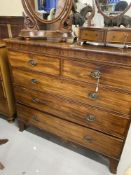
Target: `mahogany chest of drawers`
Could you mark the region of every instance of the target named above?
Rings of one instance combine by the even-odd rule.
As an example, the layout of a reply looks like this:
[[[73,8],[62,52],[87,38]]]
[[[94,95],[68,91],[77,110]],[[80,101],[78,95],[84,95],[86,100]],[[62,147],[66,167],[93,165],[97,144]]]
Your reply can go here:
[[[69,141],[99,153],[108,158],[110,162],[110,171],[115,174],[130,124],[131,98],[131,50],[127,49],[106,48],[102,47],[69,45],[61,43],[60,44],[44,42],[45,41],[24,41],[16,39],[7,39],[6,41],[9,52],[9,58],[12,69],[14,90],[17,103],[17,109],[20,131],[24,130],[25,126],[32,125],[63,138]]]
[[[13,89],[12,89],[10,76],[9,65],[7,52],[5,46],[5,45],[0,43],[0,114],[1,114],[7,117],[8,121],[10,122],[14,119],[15,109],[15,103],[13,93]]]

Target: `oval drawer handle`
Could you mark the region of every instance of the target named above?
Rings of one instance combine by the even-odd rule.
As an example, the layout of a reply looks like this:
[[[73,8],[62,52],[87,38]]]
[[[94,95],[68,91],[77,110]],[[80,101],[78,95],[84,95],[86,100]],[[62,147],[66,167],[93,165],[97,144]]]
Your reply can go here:
[[[38,84],[40,82],[36,79],[32,79],[31,82],[34,84]]]
[[[86,118],[86,120],[90,122],[94,122],[96,119],[97,118],[93,115],[88,115]]]
[[[37,62],[32,59],[31,58],[28,62],[29,65],[33,66],[37,66]]]
[[[91,143],[93,140],[94,139],[90,136],[85,136],[84,139],[86,141],[89,143]]]
[[[40,122],[37,116],[32,116],[32,119],[38,122]]]
[[[90,76],[96,79],[99,79],[101,77],[102,73],[98,70],[93,70],[95,71],[92,71],[90,75],[92,75]]]
[[[32,101],[35,103],[39,103],[41,101],[37,98],[33,98]]]
[[[98,93],[94,92],[91,92],[91,94],[90,92],[88,96],[90,96],[88,97],[94,100],[98,99]]]

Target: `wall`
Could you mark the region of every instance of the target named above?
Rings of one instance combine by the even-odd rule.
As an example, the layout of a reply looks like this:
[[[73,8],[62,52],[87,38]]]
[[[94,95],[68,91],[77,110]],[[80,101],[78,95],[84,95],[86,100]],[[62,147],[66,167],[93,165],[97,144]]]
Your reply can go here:
[[[24,12],[22,5],[21,0],[0,0],[0,16],[22,16],[23,10]]]

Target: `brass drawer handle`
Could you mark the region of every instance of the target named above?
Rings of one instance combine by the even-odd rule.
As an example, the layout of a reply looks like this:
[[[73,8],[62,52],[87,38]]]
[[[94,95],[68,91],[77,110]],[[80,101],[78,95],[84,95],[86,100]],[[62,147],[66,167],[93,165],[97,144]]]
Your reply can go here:
[[[38,84],[40,82],[38,80],[34,79],[31,80],[32,84]]]
[[[94,122],[96,119],[97,118],[93,115],[88,115],[86,118],[86,120],[90,122]]]
[[[98,93],[94,92],[91,92],[91,94],[90,92],[88,96],[90,96],[88,97],[94,100],[98,99]]]
[[[93,140],[94,139],[90,136],[85,136],[84,139],[86,141],[89,143],[91,143]]]
[[[37,62],[32,59],[31,58],[28,62],[29,65],[33,66],[37,66]]]
[[[102,74],[99,70],[94,70],[96,71],[92,71],[90,75],[92,75],[90,76],[96,79],[99,79],[100,78]]]
[[[35,103],[39,103],[41,101],[37,98],[33,98],[32,101]]]
[[[37,116],[32,116],[32,119],[38,122],[40,122]]]

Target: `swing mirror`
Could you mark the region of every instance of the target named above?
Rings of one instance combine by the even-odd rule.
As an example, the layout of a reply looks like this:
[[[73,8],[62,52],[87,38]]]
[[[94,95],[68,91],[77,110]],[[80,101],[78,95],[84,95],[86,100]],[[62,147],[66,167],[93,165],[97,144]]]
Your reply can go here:
[[[37,19],[41,21],[42,19],[45,22],[53,22],[53,20],[62,17],[63,14],[66,10],[66,6],[68,1],[66,0],[61,1],[59,0],[26,0],[27,5],[30,10],[32,13]]]
[[[70,13],[72,6],[72,0],[22,0],[22,3],[25,10],[26,14],[29,18],[35,22],[42,24],[52,24],[54,23],[63,21],[67,19]]]
[[[98,10],[104,17],[113,18],[111,19],[115,18],[119,18],[118,17],[123,15],[128,11],[131,6],[131,0],[94,0],[96,1],[96,5],[98,9]]]

